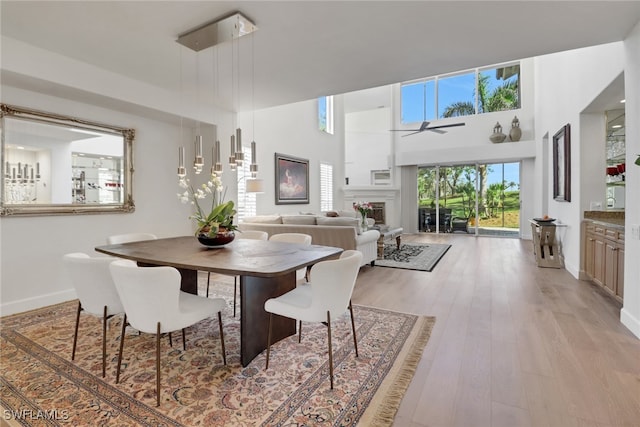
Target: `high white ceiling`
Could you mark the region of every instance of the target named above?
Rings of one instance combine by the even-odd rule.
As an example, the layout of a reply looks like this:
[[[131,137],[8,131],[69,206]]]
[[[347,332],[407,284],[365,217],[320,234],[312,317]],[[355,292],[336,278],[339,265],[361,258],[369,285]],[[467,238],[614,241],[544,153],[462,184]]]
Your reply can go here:
[[[199,55],[222,75],[211,80],[220,83],[225,75],[231,74],[231,49],[213,54],[213,48],[197,54],[175,43],[177,35],[238,10],[254,21],[259,29],[254,35],[242,38],[234,52],[241,63],[238,109],[260,108],[310,99],[323,95],[344,93],[433,75],[582,47],[622,40],[640,19],[640,1],[347,1],[73,1],[2,1],[1,6],[1,34],[162,88],[179,91],[186,84],[194,84],[193,78],[185,78],[184,65]]]

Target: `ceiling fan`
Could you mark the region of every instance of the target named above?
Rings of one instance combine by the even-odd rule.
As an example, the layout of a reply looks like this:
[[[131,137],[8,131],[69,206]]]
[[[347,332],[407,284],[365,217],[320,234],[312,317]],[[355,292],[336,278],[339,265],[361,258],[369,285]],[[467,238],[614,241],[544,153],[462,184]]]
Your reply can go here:
[[[423,121],[419,129],[393,129],[389,131],[404,132],[412,132],[401,136],[404,137],[412,135],[426,131],[431,131],[442,134],[446,133],[446,131],[440,129],[442,128],[455,127],[460,126],[464,126],[466,123],[457,123],[434,126],[429,127],[429,121]]]

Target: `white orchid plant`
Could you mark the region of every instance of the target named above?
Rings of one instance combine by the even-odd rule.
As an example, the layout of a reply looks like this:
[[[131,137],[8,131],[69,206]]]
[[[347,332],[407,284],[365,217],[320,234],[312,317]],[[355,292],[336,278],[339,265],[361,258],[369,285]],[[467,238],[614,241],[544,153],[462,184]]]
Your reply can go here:
[[[233,224],[233,218],[237,212],[234,208],[233,201],[224,202],[224,198],[226,191],[223,186],[221,179],[217,175],[213,174],[207,183],[203,184],[199,187],[194,188],[189,179],[185,177],[179,178],[179,186],[184,189],[184,192],[176,194],[183,204],[189,203],[195,207],[195,213],[188,218],[195,219],[198,225],[196,235],[200,235],[205,234],[212,237],[222,231],[233,231],[237,229]],[[207,211],[202,210],[201,203],[210,196],[211,198],[211,209]]]

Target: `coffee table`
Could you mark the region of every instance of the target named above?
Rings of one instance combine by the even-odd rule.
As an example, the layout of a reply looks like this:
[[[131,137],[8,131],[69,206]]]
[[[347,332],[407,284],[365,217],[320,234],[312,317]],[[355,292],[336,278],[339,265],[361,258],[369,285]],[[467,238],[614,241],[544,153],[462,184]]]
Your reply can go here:
[[[377,242],[377,251],[378,259],[384,259],[384,242],[391,239],[396,238],[396,243],[397,249],[400,249],[401,243],[401,236],[403,232],[403,228],[399,227],[394,228],[387,226],[379,226],[380,236]]]

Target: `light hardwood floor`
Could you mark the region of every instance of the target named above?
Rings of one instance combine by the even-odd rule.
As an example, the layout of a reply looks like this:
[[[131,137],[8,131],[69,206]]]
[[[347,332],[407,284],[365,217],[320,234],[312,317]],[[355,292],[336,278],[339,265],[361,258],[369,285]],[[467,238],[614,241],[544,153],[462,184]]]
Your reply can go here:
[[[452,247],[432,272],[425,272],[368,266],[361,269],[353,297],[353,303],[436,317],[436,324],[412,382],[403,400],[395,420],[395,427],[492,426],[550,426],[554,427],[591,426],[640,426],[640,341],[619,322],[620,304],[589,283],[574,279],[566,270],[538,268],[534,261],[531,241],[503,238],[477,238],[459,235],[432,235],[431,234],[403,235],[403,242],[451,242]]]

